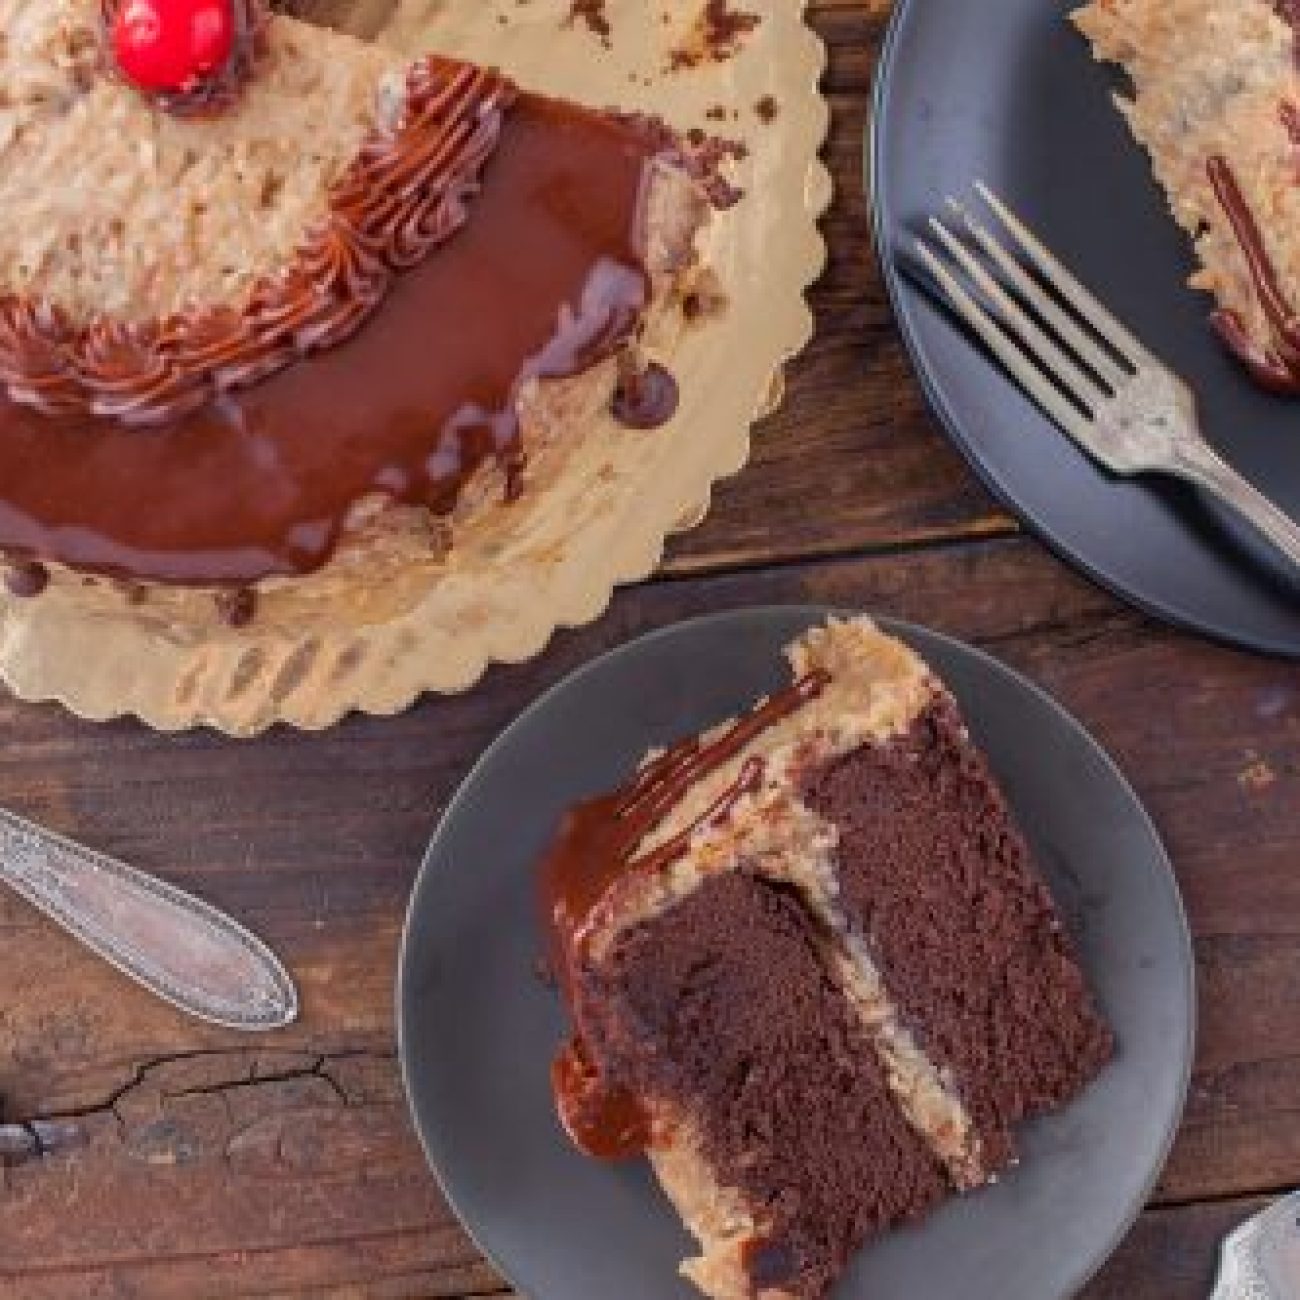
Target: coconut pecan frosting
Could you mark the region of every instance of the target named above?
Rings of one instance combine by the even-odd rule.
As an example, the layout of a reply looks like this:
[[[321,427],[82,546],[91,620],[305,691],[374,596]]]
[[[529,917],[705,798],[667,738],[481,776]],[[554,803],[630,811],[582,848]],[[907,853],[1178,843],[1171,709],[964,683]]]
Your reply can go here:
[[[404,102],[394,122],[376,125],[331,193],[328,213],[282,269],[259,280],[243,307],[194,308],[163,319],[133,322],[98,316],[76,324],[53,302],[13,295],[0,296],[0,383],[12,401],[52,417],[91,416],[146,427],[192,413],[219,395],[255,384],[298,360],[345,341],[371,316],[400,272],[417,264],[462,226],[482,169],[498,143],[503,115],[517,96],[514,85],[495,71],[428,58],[414,65],[407,75]]]

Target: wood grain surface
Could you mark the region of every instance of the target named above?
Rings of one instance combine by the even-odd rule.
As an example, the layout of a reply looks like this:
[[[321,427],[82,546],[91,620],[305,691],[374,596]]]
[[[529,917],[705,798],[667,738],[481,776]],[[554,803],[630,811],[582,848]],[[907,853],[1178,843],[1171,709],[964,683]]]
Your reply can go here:
[[[484,746],[537,694],[586,659],[641,632],[698,612],[775,601],[828,600],[919,620],[988,648],[1056,694],[1114,754],[1149,806],[1174,856],[1196,938],[1202,1030],[1186,1122],[1152,1204],[1087,1294],[1088,1300],[1202,1300],[1222,1234],[1300,1175],[1300,671],[1171,632],[1114,602],[1024,538],[976,485],[926,416],[889,318],[869,243],[860,176],[866,94],[888,4],[818,0],[813,17],[831,45],[832,159],[840,194],[827,226],[832,263],[815,296],[819,336],[790,374],[787,405],[764,426],[751,467],[720,491],[708,522],[675,544],[659,578],[620,595],[599,625],[562,637],[535,663],[496,671],[469,697],[429,702],[395,720],[354,719],[321,736],[282,731],[238,745],[204,733],[165,738],[126,722],[91,727],[52,709],[0,701],[0,803],[193,889],[247,921],[287,959],[304,994],[302,1023],[264,1044],[190,1023],[124,981],[9,895],[0,892],[0,1293],[3,1297],[321,1295],[470,1297],[508,1293],[442,1204],[409,1125],[395,1062],[392,988],[403,907],[433,821]]]

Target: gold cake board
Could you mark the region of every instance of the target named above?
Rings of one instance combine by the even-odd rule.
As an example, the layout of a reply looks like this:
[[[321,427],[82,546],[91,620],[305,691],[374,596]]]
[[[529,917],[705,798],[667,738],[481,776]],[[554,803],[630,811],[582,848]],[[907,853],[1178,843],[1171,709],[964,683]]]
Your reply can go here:
[[[557,630],[598,618],[617,586],[645,578],[657,567],[667,535],[703,519],[714,482],[739,470],[748,458],[751,425],[780,399],[782,366],[806,345],[813,328],[804,293],[825,265],[825,247],[817,225],[831,198],[830,176],[818,157],[829,119],[819,87],[826,51],[805,22],[802,0],[744,0],[761,21],[729,58],[671,71],[671,51],[689,44],[702,0],[607,0],[608,46],[581,20],[571,21],[569,0],[360,0],[343,23],[412,57],[431,49],[501,67],[524,86],[588,103],[654,113],[682,130],[697,128],[745,144],[733,175],[746,197],[717,218],[705,236],[704,257],[720,278],[728,304],[721,316],[675,340],[670,361],[683,393],[679,415],[665,428],[639,434],[610,424],[608,437],[590,437],[559,478],[529,504],[523,527],[458,546],[448,561],[402,576],[356,609],[286,611],[237,630],[208,618],[199,630],[161,603],[132,604],[120,591],[62,576],[36,600],[0,596],[0,678],[24,700],[55,700],[87,719],[133,715],[164,731],[206,725],[243,737],[278,723],[322,729],[354,709],[378,715],[402,711],[424,692],[456,693],[473,685],[492,662],[521,662],[537,654]]]

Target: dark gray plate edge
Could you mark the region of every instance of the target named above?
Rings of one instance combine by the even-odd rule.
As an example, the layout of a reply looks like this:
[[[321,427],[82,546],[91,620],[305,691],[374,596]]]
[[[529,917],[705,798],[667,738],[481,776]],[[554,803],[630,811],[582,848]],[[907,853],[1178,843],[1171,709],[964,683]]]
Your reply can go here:
[[[399,947],[395,988],[396,1033],[400,1071],[408,1112],[429,1168],[446,1203],[477,1249],[512,1288],[533,1297],[519,1270],[509,1269],[462,1214],[453,1188],[448,1184],[416,1106],[407,1041],[406,989],[416,915],[424,893],[431,889],[433,848],[466,800],[479,772],[511,742],[515,729],[546,708],[560,692],[581,687],[582,680],[611,661],[703,624],[765,619],[775,616],[806,617],[809,626],[831,616],[858,617],[866,612],[841,606],[793,603],[749,607],[697,616],[648,631],[593,658],[559,680],[521,711],[480,754],[437,821],[411,891]],[[1171,861],[1161,836],[1144,804],[1112,756],[1071,713],[1043,688],[983,649],[926,626],[886,616],[869,615],[882,630],[913,646],[913,638],[936,640],[951,651],[978,660],[986,670],[1029,693],[1085,741],[1133,805],[1159,853],[1160,877],[1176,918],[1184,960],[1187,1029],[1180,1047],[1182,1054],[1177,1103],[1146,1181],[1122,1215],[1113,1236],[1088,1259],[1060,1299],[1066,1300],[1084,1287],[1115,1253],[1146,1206],[1164,1168],[1181,1125],[1192,1074],[1198,1018],[1194,949],[1186,912]]]
[[[894,236],[888,228],[882,193],[887,187],[883,171],[883,137],[887,128],[885,102],[904,22],[917,0],[895,0],[875,73],[864,146],[867,199],[876,254],[893,316],[928,408],[986,490],[1035,537],[1063,561],[1103,589],[1145,615],[1228,646],[1268,656],[1300,662],[1300,647],[1239,631],[1201,617],[1178,604],[1138,592],[1087,560],[1053,531],[1048,519],[1031,514],[1008,490],[985,461],[977,444],[966,437],[957,414],[944,398],[928,366],[921,362],[922,350],[910,310],[904,300],[904,277],[897,265]],[[1008,388],[1017,391],[1008,379]]]

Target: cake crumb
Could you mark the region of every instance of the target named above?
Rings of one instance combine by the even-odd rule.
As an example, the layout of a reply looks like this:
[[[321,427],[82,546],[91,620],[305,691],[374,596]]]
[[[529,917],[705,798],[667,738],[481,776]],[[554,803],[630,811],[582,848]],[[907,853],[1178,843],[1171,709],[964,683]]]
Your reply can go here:
[[[681,43],[669,52],[668,65],[671,71],[680,71],[698,67],[703,64],[724,62],[739,52],[744,40],[761,22],[759,14],[730,8],[726,0],[707,0],[699,15]]]
[[[705,115],[708,120],[713,121],[724,121],[727,117],[727,109],[721,105],[714,105],[707,109]]]
[[[770,124],[776,119],[779,113],[779,106],[777,101],[771,94],[767,94],[758,100],[754,107],[754,111],[759,120],[765,124]]]
[[[6,572],[5,583],[8,592],[15,597],[26,599],[34,598],[44,592],[49,584],[50,578],[48,569],[38,561],[15,561]]]
[[[570,11],[565,25],[573,26],[582,21],[592,34],[598,37],[603,45],[607,48],[611,46],[612,27],[605,9],[605,0],[571,0]]]
[[[716,273],[701,267],[693,282],[682,295],[681,304],[682,315],[688,324],[694,324],[720,316],[726,310],[727,300],[725,290]]]
[[[722,164],[728,160],[738,162],[748,157],[750,151],[744,142],[710,134],[696,126],[685,133],[685,141],[702,184],[714,206],[722,210],[734,207],[744,195],[744,191],[732,183],[722,172]]]
[[[217,592],[214,596],[214,604],[219,618],[229,627],[237,630],[249,626],[254,620],[257,609],[257,592],[251,588],[234,588]]]
[[[1253,792],[1261,792],[1273,786],[1277,780],[1277,775],[1275,771],[1267,761],[1260,759],[1252,763],[1241,772],[1238,777],[1238,782],[1243,788]]]

